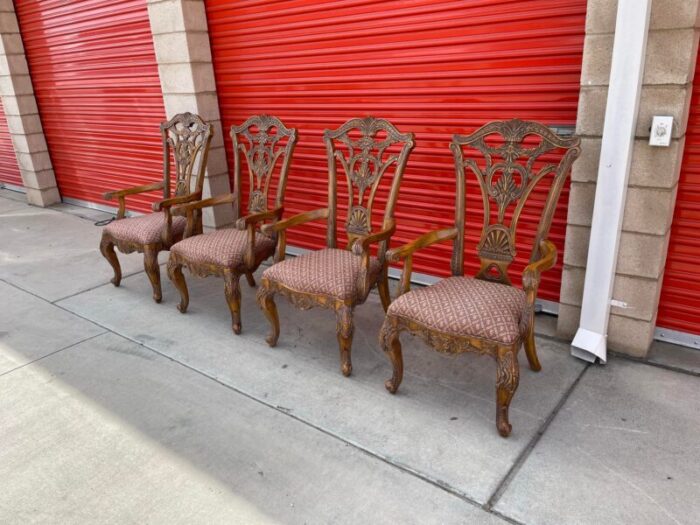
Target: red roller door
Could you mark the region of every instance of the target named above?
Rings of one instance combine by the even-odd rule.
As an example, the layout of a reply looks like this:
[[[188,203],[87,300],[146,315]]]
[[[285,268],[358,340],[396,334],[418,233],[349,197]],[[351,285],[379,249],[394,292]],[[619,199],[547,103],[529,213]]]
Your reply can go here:
[[[23,187],[23,184],[10,134],[9,135],[8,125],[2,104],[0,101],[0,183],[4,183],[20,187]]]
[[[299,140],[290,174],[286,201],[287,215],[322,205],[326,197],[326,162],[321,130],[336,127],[352,117],[369,114],[390,119],[402,131],[416,133],[417,146],[409,160],[397,210],[399,222],[396,245],[430,229],[449,226],[454,221],[454,171],[449,144],[452,134],[472,131],[488,121],[515,117],[538,120],[551,125],[575,125],[587,0],[486,1],[482,0],[323,1],[293,0],[284,2],[205,0],[220,106],[225,127],[244,121],[250,114],[264,112],[277,115],[288,125],[299,129]],[[468,212],[467,272],[475,272],[479,266],[473,254],[480,230],[480,198],[473,180],[468,189]],[[426,250],[414,263],[415,270],[435,275],[449,274],[450,244]],[[290,234],[289,243],[303,247],[323,246],[325,224],[315,223]],[[554,221],[551,238],[563,250],[568,192],[566,188]],[[543,278],[540,297],[558,301],[562,257],[558,266]],[[522,221],[525,231],[534,232],[535,208]],[[520,270],[529,254],[523,248],[513,269]],[[540,194],[534,208],[544,202]],[[231,157],[231,143],[225,143]]]
[[[14,0],[45,134],[61,197],[103,203],[101,195],[105,190],[151,182],[162,178],[162,155],[159,124],[165,117],[163,102],[145,0],[106,1],[102,0]],[[132,209],[147,210],[152,196],[136,196],[126,201]]]
[[[700,334],[700,245],[700,54],[696,63],[690,114],[687,129],[683,160],[677,193],[677,198],[674,215],[657,320],[657,326],[694,334]]]

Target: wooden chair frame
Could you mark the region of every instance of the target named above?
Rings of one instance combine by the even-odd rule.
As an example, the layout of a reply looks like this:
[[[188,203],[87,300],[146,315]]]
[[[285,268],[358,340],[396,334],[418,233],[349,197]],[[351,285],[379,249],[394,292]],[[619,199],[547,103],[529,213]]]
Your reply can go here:
[[[328,207],[303,213],[264,227],[262,231],[279,234],[275,263],[284,260],[286,248],[286,229],[312,221],[325,219],[327,223],[327,248],[337,248],[337,181],[339,164],[345,175],[348,189],[349,205],[345,228],[349,240],[347,248],[362,259],[355,297],[346,300],[330,295],[308,293],[292,289],[263,277],[257,295],[258,301],[271,326],[271,332],[265,340],[274,348],[279,338],[279,319],[274,299],[275,293],[284,296],[295,306],[301,309],[320,307],[335,310],[337,319],[336,328],[341,358],[341,371],[346,377],[352,373],[351,348],[354,328],[353,311],[356,305],[364,303],[372,287],[377,286],[385,311],[390,302],[385,255],[389,241],[395,230],[394,210],[403,174],[408,157],[415,144],[413,133],[401,133],[387,120],[369,117],[352,119],[336,130],[325,130],[324,137],[328,160]],[[392,184],[384,211],[382,230],[372,232],[371,219],[375,196],[381,179],[392,165],[395,165]],[[370,246],[378,243],[377,257],[383,267],[377,276],[370,272]],[[398,143],[402,147],[398,154],[388,154],[387,149]],[[353,132],[361,133],[358,141],[350,137]],[[342,143],[347,150],[347,157],[339,147]],[[387,138],[380,139],[376,136],[383,131]]]
[[[538,372],[541,367],[536,351],[534,332],[535,302],[541,274],[556,264],[557,250],[553,243],[547,239],[556,205],[572,164],[580,154],[580,138],[559,136],[540,123],[515,120],[489,123],[470,135],[455,135],[451,144],[457,177],[455,227],[427,233],[412,242],[388,252],[387,260],[405,262],[399,288],[399,295],[410,291],[413,254],[418,250],[445,240],[453,240],[452,275],[461,277],[464,272],[465,202],[465,166],[478,178],[483,198],[484,220],[480,242],[476,248],[482,265],[475,278],[511,285],[507,270],[516,255],[515,240],[517,224],[524,206],[533,189],[546,175],[554,174],[534,241],[529,263],[523,272],[522,281],[526,297],[525,322],[517,339],[510,345],[475,337],[463,337],[437,331],[410,319],[388,314],[381,329],[380,340],[383,349],[393,365],[393,375],[385,384],[388,391],[395,394],[403,378],[403,359],[399,336],[402,330],[417,335],[438,352],[452,354],[475,352],[492,356],[497,360],[497,429],[502,436],[508,436],[512,428],[508,418],[508,409],[519,382],[518,350],[523,344],[531,369]],[[565,150],[558,164],[546,163],[535,172],[534,165],[542,155],[558,149]],[[463,156],[464,147],[476,148],[483,156],[486,168],[481,169],[475,160]],[[492,135],[502,136],[502,145],[490,146],[485,139]],[[529,136],[538,137],[539,143],[531,148],[524,146],[523,139]],[[514,209],[510,223],[506,224],[506,211],[513,204]],[[491,222],[492,207],[495,203],[498,220]]]
[[[195,276],[204,277],[211,275],[223,277],[225,284],[225,294],[232,318],[232,328],[235,334],[241,334],[241,296],[239,283],[240,277],[244,273],[250,286],[256,286],[253,274],[264,260],[273,255],[275,249],[256,251],[256,236],[262,223],[268,221],[276,222],[281,218],[283,211],[283,202],[288,172],[297,139],[297,131],[286,127],[279,118],[266,115],[257,115],[251,117],[239,126],[232,126],[230,131],[234,154],[234,193],[183,205],[181,209],[187,214],[188,226],[185,237],[191,236],[191,228],[196,222],[195,213],[203,208],[228,203],[233,204],[237,229],[247,231],[248,244],[241,264],[234,266],[225,266],[214,264],[204,264],[191,261],[175,252],[171,252],[168,264],[168,275],[180,293],[181,299],[177,309],[185,314],[189,303],[188,289],[182,270],[183,265]],[[242,189],[242,156],[246,161],[249,183],[248,214],[240,218],[240,208]],[[268,195],[274,172],[280,158],[281,163],[274,208],[268,210]]]
[[[162,191],[163,198],[151,204],[153,212],[164,212],[166,227],[160,240],[152,244],[142,244],[115,238],[106,231],[103,231],[100,247],[101,252],[113,268],[114,276],[111,281],[116,288],[120,285],[122,275],[119,261],[114,249],[115,245],[123,253],[144,252],[144,267],[152,286],[154,302],[160,303],[162,296],[158,253],[169,248],[183,236],[173,234],[172,227],[173,207],[197,200],[201,198],[209,150],[214,131],[212,126],[197,115],[190,113],[182,113],[160,124],[163,152],[163,180],[155,183],[108,192],[103,195],[104,200],[118,199],[119,205],[116,220],[125,219],[126,197],[147,192]],[[174,195],[171,198],[171,154],[175,168]],[[199,232],[202,228],[201,215],[198,213],[193,229]]]

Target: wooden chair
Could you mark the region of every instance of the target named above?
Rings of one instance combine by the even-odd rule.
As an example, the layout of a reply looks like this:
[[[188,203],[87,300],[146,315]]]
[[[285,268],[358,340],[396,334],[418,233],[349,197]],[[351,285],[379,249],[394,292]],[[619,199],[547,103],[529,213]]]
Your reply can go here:
[[[168,275],[181,294],[181,300],[178,306],[179,311],[185,314],[189,301],[188,289],[182,271],[183,265],[195,276],[205,277],[211,275],[224,277],[226,298],[232,317],[232,328],[235,334],[241,334],[240,296],[239,279],[244,273],[250,286],[255,286],[253,273],[264,260],[274,254],[277,238],[275,232],[269,235],[260,233],[259,227],[264,221],[281,219],[287,175],[297,138],[296,129],[287,129],[278,118],[265,115],[251,117],[241,125],[231,127],[234,155],[234,193],[187,204],[181,207],[187,215],[188,225],[195,220],[194,213],[206,207],[232,202],[237,220],[235,229],[228,228],[186,238],[172,246],[168,264]],[[245,158],[249,180],[248,214],[240,218],[242,156]],[[268,193],[278,165],[279,172],[274,208],[268,208]]]
[[[163,149],[163,180],[155,183],[104,193],[104,200],[119,199],[118,219],[103,228],[100,251],[114,269],[114,276],[111,282],[118,287],[121,280],[121,269],[114,247],[125,253],[139,252],[144,254],[144,265],[153,289],[153,298],[158,304],[162,297],[158,253],[169,248],[184,235],[186,218],[172,213],[173,206],[201,199],[204,176],[210,144],[213,136],[213,128],[196,114],[183,113],[160,125]],[[127,196],[160,190],[164,198],[152,204],[154,213],[125,219],[125,201]],[[202,231],[201,215],[198,215],[193,227],[195,231]],[[176,178],[171,182],[171,153]],[[174,196],[170,197],[172,188],[174,182]]]
[[[556,263],[556,248],[547,238],[556,204],[573,162],[580,155],[580,140],[575,137],[566,138],[557,135],[541,124],[516,120],[489,123],[469,136],[455,135],[451,146],[454,155],[457,178],[455,227],[428,233],[408,244],[388,252],[387,259],[405,262],[397,298],[391,303],[381,330],[380,343],[393,365],[393,377],[384,383],[389,392],[395,393],[403,379],[403,361],[399,335],[403,330],[419,336],[436,351],[451,354],[474,352],[490,355],[497,360],[497,429],[505,438],[512,432],[507,412],[519,381],[518,351],[523,343],[531,369],[537,371],[541,368],[536,351],[534,333],[534,306],[541,274]],[[535,236],[529,263],[522,274],[523,289],[512,286],[507,269],[516,256],[516,228],[523,208],[536,185],[550,174],[552,179]],[[465,193],[465,166],[475,175],[481,188],[484,210],[484,223],[477,250],[482,266],[474,278],[464,277]],[[444,240],[453,240],[452,276],[427,287],[409,292],[413,254],[418,250]],[[471,156],[478,150],[484,159],[464,155],[469,147]],[[558,153],[559,162],[554,163],[548,161]]]
[[[369,117],[352,119],[336,130],[326,130],[324,134],[329,166],[328,195],[328,207],[300,214],[274,224],[264,226],[262,231],[271,234],[278,231],[279,237],[275,263],[264,272],[257,297],[260,305],[271,325],[271,333],[266,340],[270,346],[275,346],[279,336],[279,320],[273,296],[278,293],[284,296],[294,305],[303,310],[318,306],[335,310],[337,319],[337,336],[340,348],[342,374],[350,376],[352,368],[350,355],[353,333],[353,311],[355,306],[365,301],[371,288],[377,284],[384,309],[389,306],[389,296],[385,255],[388,243],[395,230],[394,209],[403,173],[409,154],[414,146],[413,134],[400,132],[386,120]],[[319,219],[327,220],[327,247],[285,261],[286,230],[291,227]],[[347,250],[336,249],[337,191],[337,171],[339,164],[345,174],[348,192],[348,209],[345,225],[348,241]],[[380,182],[393,164],[394,168],[393,180],[384,211],[381,231],[372,231],[372,212]],[[377,243],[377,256],[370,256],[370,246]]]

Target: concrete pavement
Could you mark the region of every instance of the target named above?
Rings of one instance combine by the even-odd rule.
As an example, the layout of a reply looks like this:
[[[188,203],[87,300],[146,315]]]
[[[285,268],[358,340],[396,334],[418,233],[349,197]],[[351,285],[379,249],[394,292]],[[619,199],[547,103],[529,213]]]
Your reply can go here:
[[[520,387],[511,407],[512,437],[502,440],[494,430],[494,365],[490,359],[472,355],[447,358],[406,337],[404,382],[397,396],[387,395],[382,383],[391,370],[376,341],[383,314],[376,295],[357,310],[352,377],[346,380],[339,372],[334,318],[329,311],[297,311],[280,299],[281,336],[278,347],[271,350],[262,340],[268,326],[254,301],[254,290],[243,285],[243,335],[233,336],[221,280],[189,278],[191,302],[186,316],[175,310],[176,294],[163,272],[163,304],[153,304],[140,255],[121,255],[125,278],[118,290],[108,283],[112,271],[98,252],[100,228],[91,224],[105,214],[64,205],[45,210],[25,205],[17,194],[0,190],[0,477],[0,523],[695,523],[699,518],[700,436],[700,352],[661,348],[655,354],[656,365],[615,358],[607,365],[590,367],[570,357],[566,343],[541,336],[537,342],[544,371],[532,374],[523,358]]]

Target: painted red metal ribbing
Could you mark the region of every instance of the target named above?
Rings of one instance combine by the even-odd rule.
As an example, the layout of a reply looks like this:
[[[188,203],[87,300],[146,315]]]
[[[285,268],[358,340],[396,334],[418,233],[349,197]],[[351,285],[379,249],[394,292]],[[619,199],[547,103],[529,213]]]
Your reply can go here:
[[[698,55],[692,93],[691,106],[685,141],[685,146],[674,214],[657,319],[658,326],[694,334],[700,334],[700,265],[698,261],[700,254],[700,55]]]
[[[394,246],[428,230],[453,225],[455,176],[449,143],[453,134],[471,132],[488,121],[515,117],[540,121],[552,125],[575,125],[578,98],[586,0],[541,0],[525,1],[464,0],[340,1],[294,0],[284,2],[205,0],[220,106],[225,127],[242,122],[253,113],[271,113],[299,130],[299,141],[290,173],[286,201],[286,215],[325,205],[327,166],[322,138],[323,128],[335,128],[352,117],[372,115],[389,119],[402,131],[416,133],[417,146],[409,160],[397,208],[399,226]],[[468,232],[466,272],[474,274],[478,265],[473,251],[481,231],[481,200],[473,178],[468,187]],[[414,262],[414,270],[436,275],[448,275],[451,244],[425,250]],[[325,225],[317,222],[289,234],[289,244],[311,248],[323,246]],[[543,278],[540,297],[558,301],[562,258],[557,267]],[[568,187],[555,216],[551,238],[563,251]],[[533,232],[538,203],[522,219],[523,230]],[[520,270],[529,254],[523,247],[514,270]],[[535,197],[542,206],[542,192]],[[227,140],[229,158],[232,145]]]
[[[6,183],[21,187],[23,186],[23,183],[12,141],[9,133],[7,121],[2,103],[0,101],[0,183]]]
[[[114,205],[101,200],[103,191],[152,182],[162,179],[162,153],[159,126],[165,114],[147,9],[145,0],[122,0],[118,2],[106,2],[102,0],[78,0],[67,2],[60,0],[16,0],[15,5],[45,134],[61,197]],[[127,199],[128,207],[145,212],[155,195],[149,194]]]

